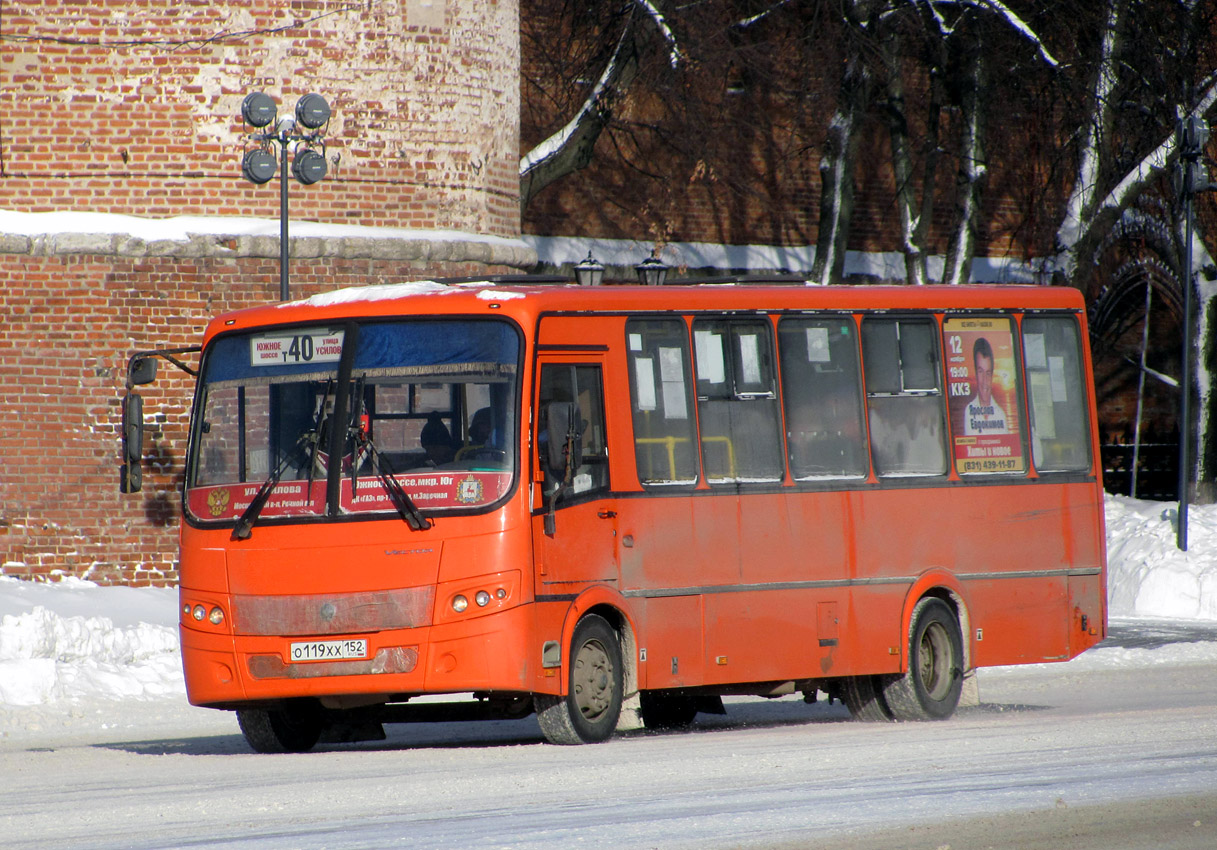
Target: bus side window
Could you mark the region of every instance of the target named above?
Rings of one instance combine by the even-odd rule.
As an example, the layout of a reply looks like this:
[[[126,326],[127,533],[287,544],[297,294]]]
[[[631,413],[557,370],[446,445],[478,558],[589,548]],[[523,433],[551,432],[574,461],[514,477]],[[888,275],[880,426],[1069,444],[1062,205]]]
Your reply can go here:
[[[822,318],[784,317],[779,323],[782,382],[788,452],[792,475],[797,481],[826,477],[862,477],[867,473],[866,451],[863,440],[863,411],[856,336],[852,316],[835,316]]]
[[[544,412],[550,402],[576,402],[580,415],[579,429],[581,450],[578,468],[571,483],[572,493],[579,494],[607,488],[609,483],[602,377],[600,367],[596,365],[574,364],[544,364],[541,371],[539,399],[538,433],[537,446],[543,469],[549,440],[562,437],[547,433]]]
[[[1054,317],[1026,317],[1022,323],[1024,359],[1030,410],[1033,459],[1038,472],[1086,471],[1091,465],[1090,428],[1077,322],[1071,316]]]
[[[701,447],[706,478],[709,483],[736,483],[780,480],[784,470],[781,444],[770,323],[762,319],[696,320],[693,325]]]
[[[646,485],[696,484],[698,473],[697,448],[691,397],[692,384],[686,325],[679,319],[631,319],[626,324],[636,464],[639,480]]]
[[[934,322],[930,319],[868,319],[862,324],[862,346],[872,456],[878,476],[939,475],[946,473],[946,460],[943,402],[939,378],[941,372]]]

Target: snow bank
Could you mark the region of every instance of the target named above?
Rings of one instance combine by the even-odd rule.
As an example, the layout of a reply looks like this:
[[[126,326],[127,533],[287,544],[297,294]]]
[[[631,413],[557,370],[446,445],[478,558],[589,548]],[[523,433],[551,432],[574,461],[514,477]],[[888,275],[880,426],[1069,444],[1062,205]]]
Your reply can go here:
[[[176,625],[177,595],[174,589],[103,587],[71,577],[55,584],[23,582],[6,576],[0,579],[0,706],[29,706],[62,701],[78,701],[94,697],[135,699],[184,694]]]
[[[1188,552],[1180,552],[1176,545],[1177,503],[1141,501],[1108,495],[1105,503],[1108,549],[1108,583],[1109,613],[1114,616],[1130,616],[1217,620],[1217,506],[1190,506],[1188,514]]]
[[[0,707],[79,703],[91,700],[144,699],[184,695],[177,635],[177,595],[175,589],[106,587],[70,577],[53,584],[27,582],[0,576]],[[1192,507],[1189,513],[1189,552],[1175,549],[1175,504],[1137,501],[1109,495],[1106,501],[1111,616],[1217,621],[1217,506]],[[1089,653],[1075,662],[1103,666],[1135,666],[1154,663],[1165,651],[1111,647]],[[1177,645],[1168,654],[1175,663],[1213,661],[1213,644]]]

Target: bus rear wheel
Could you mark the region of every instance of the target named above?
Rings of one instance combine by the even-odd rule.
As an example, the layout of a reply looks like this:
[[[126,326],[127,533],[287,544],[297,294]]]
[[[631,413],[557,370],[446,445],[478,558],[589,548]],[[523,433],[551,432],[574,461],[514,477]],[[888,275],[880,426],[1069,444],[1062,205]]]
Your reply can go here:
[[[254,751],[260,753],[296,753],[305,752],[313,748],[320,738],[324,727],[319,706],[312,700],[290,700],[280,709],[243,709],[237,711],[238,723],[247,742]]]
[[[877,676],[868,675],[848,678],[843,680],[840,687],[840,698],[849,710],[852,719],[862,722],[887,722],[894,719],[884,700],[880,682]]]
[[[541,729],[546,739],[552,743],[566,745],[601,742],[610,738],[616,728],[621,710],[623,683],[623,662],[618,635],[605,619],[594,613],[581,618],[575,629],[569,655],[568,694],[563,697],[539,694],[533,698]]]
[[[958,619],[949,605],[937,597],[926,597],[917,604],[911,618],[909,638],[908,669],[903,675],[886,677],[882,697],[894,718],[903,721],[947,719],[954,714],[960,700],[963,678],[962,638]]]

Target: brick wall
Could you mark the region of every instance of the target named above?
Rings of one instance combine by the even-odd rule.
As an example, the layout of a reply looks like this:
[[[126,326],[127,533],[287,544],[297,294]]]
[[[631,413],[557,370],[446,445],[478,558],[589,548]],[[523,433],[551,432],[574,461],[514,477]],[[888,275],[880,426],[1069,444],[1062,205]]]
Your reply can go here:
[[[256,190],[240,178],[240,158],[250,145],[241,131],[240,106],[245,94],[260,89],[278,99],[280,115],[288,114],[301,96],[314,90],[328,99],[334,113],[326,135],[330,175],[323,183],[292,192],[293,216],[355,224],[457,229],[486,234],[518,236],[518,5],[512,0],[402,0],[344,4],[320,0],[240,0],[182,3],[165,0],[10,0],[3,9],[4,47],[0,59],[0,208],[39,211],[70,209],[152,215],[208,214],[278,216],[276,183]]]
[[[534,259],[518,239],[519,10],[517,0],[382,0],[372,3],[325,0],[6,0],[0,56],[0,424],[0,573],[28,577],[79,575],[103,582],[170,583],[176,579],[176,535],[185,433],[192,381],[169,367],[143,392],[149,429],[145,439],[144,492],[126,496],[118,492],[120,402],[127,358],[133,349],[196,344],[207,320],[218,312],[278,300],[278,181],[256,188],[241,178],[241,157],[252,146],[239,115],[244,95],[259,89],[276,98],[282,116],[306,93],[320,92],[334,110],[325,137],[329,176],[314,186],[290,185],[293,298],[335,288],[441,276],[520,271]],[[68,212],[206,218],[200,234],[161,239],[157,225],[113,228],[105,221],[56,218],[41,232],[28,214]],[[364,226],[353,240],[308,234],[304,222]]]
[[[141,389],[148,426],[144,447],[144,490],[137,494],[119,494],[120,420],[127,357],[134,349],[197,344],[208,319],[219,312],[277,300],[279,285],[278,261],[259,258],[119,258],[109,255],[40,256],[0,254],[0,423],[0,573],[28,578],[75,574],[105,583],[160,584],[176,581],[176,530],[180,515],[180,489],[192,379],[162,362],[158,381]],[[479,263],[423,264],[399,261],[322,258],[292,262],[292,297],[304,297],[342,285],[385,283],[436,275],[467,275],[509,270]]]

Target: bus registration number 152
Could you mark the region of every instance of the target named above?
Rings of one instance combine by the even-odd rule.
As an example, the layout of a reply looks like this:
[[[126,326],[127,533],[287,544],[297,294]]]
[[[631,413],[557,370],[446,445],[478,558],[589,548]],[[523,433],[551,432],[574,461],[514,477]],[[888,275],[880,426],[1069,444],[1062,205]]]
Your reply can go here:
[[[367,655],[367,641],[363,639],[345,639],[347,640],[324,641],[296,642],[290,644],[290,662],[299,662],[352,659],[364,659]]]

